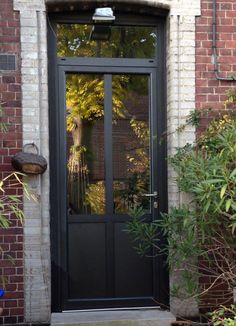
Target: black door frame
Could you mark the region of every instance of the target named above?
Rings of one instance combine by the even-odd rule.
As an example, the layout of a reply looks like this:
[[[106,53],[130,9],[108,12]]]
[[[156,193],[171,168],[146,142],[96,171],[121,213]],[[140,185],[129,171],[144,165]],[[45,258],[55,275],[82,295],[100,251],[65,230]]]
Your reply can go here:
[[[157,98],[156,103],[152,103],[153,107],[159,108],[155,111],[156,117],[150,121],[157,121],[157,134],[155,139],[157,151],[156,158],[153,159],[157,167],[157,159],[159,156],[158,165],[158,169],[159,173],[157,177],[157,169],[153,169],[154,177],[158,178],[159,210],[163,212],[167,211],[167,168],[166,163],[167,149],[166,142],[162,135],[166,132],[166,108],[165,55],[165,28],[163,19],[152,18],[152,21],[144,19],[136,21],[132,19],[132,24],[142,25],[143,23],[153,25],[153,20],[158,25],[159,37],[159,43],[157,49],[157,59],[121,59],[87,58],[56,58],[56,43],[55,26],[57,22],[74,22],[74,18],[55,15],[50,20],[48,25],[49,69],[49,96],[50,146],[50,164],[51,168],[50,185],[51,217],[51,248],[52,270],[52,311],[61,311],[65,308],[62,303],[62,297],[64,293],[62,285],[62,280],[66,278],[65,263],[66,257],[61,256],[62,248],[66,246],[66,226],[63,222],[62,214],[65,209],[62,199],[61,189],[66,189],[66,184],[61,184],[61,175],[65,181],[65,170],[60,161],[60,152],[64,147],[62,132],[60,129],[60,118],[58,111],[61,101],[64,101],[64,94],[58,87],[58,81],[64,78],[65,72],[98,73],[110,74],[115,73],[129,73],[152,74],[152,78],[156,85]],[[167,305],[169,296],[168,279],[168,274],[165,266],[164,257],[160,257],[158,261],[157,272],[157,282],[156,287],[158,291],[157,295],[160,305]],[[72,302],[70,309],[76,308]],[[87,18],[83,18],[81,22],[86,21]]]

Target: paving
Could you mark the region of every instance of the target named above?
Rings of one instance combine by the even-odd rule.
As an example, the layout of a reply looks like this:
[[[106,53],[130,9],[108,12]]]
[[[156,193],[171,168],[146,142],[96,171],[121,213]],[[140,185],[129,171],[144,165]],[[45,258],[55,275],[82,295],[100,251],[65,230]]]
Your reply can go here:
[[[169,311],[165,311],[158,309],[134,309],[132,310],[112,310],[106,311],[102,310],[96,311],[88,311],[53,313],[51,320],[51,326],[101,326],[101,324],[105,326],[170,326],[171,322],[175,321],[174,317]]]

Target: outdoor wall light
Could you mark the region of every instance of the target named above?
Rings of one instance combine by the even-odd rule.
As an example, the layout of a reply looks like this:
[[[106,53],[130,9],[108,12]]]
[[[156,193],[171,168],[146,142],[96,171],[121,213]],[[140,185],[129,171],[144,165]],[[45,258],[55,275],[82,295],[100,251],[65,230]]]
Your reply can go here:
[[[93,14],[92,20],[95,22],[111,22],[115,20],[115,16],[113,14],[113,10],[111,8],[107,7],[105,8],[96,8],[95,11],[94,16]]]
[[[91,34],[90,36],[90,40],[97,41],[108,41],[110,39],[111,33],[111,27],[108,25],[94,25],[92,28]]]
[[[94,22],[90,36],[90,40],[99,41],[107,41],[110,39],[111,33],[111,28],[110,24],[115,21],[115,17],[111,8],[107,7],[105,8],[96,8],[93,16],[92,19]]]

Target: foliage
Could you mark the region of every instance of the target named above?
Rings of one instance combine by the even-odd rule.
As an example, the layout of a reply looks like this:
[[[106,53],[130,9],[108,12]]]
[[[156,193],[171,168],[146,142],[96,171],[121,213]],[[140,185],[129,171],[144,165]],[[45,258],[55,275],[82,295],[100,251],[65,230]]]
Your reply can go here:
[[[200,122],[201,118],[201,113],[199,111],[195,110],[194,110],[190,112],[186,119],[185,123],[179,126],[176,131],[179,132],[183,132],[185,129],[187,125],[191,125],[195,127],[199,127]],[[207,114],[208,111],[206,110],[205,114]]]
[[[67,115],[67,130],[71,132],[79,125],[80,120],[93,122],[104,117],[104,80],[97,75],[92,77],[87,74],[71,74],[67,76],[66,85],[66,93]],[[113,77],[113,118],[122,117],[123,119],[126,115],[126,111],[123,103],[123,99],[126,92],[127,77],[122,75]]]
[[[145,208],[149,203],[149,199],[142,195],[148,191],[150,181],[149,168],[149,127],[146,121],[138,121],[133,116],[129,122],[132,132],[133,138],[137,142],[132,151],[127,152],[126,157],[127,164],[128,168],[128,175],[125,186],[126,187],[122,186],[123,181],[120,182],[119,180],[114,181],[114,191],[115,203],[116,211],[127,213],[127,210],[134,205],[141,205]]]
[[[176,149],[176,154],[170,158],[169,162],[176,172],[176,181],[180,192],[189,194],[189,204],[171,208],[169,213],[163,213],[161,219],[150,224],[150,230],[145,230],[147,236],[155,247],[160,238],[160,230],[166,239],[166,245],[160,249],[160,254],[167,254],[167,261],[171,271],[180,271],[182,275],[181,289],[174,288],[175,295],[179,297],[199,297],[223,284],[227,284],[229,298],[225,292],[221,297],[222,292],[216,291],[219,300],[227,302],[236,285],[236,246],[235,242],[236,222],[236,123],[235,115],[236,99],[235,92],[230,92],[230,99],[226,101],[224,110],[216,114],[212,119],[207,129],[197,140],[195,144],[188,144],[183,147]],[[145,253],[145,242],[142,237],[142,216],[132,219],[128,226],[129,232],[137,242],[139,237],[140,245]],[[198,287],[197,279],[204,276],[211,277],[211,283],[204,288]],[[159,231],[159,236],[152,233],[154,225]],[[199,263],[199,268],[195,268],[197,259]],[[197,118],[201,119],[201,115]]]
[[[13,172],[0,179],[0,229],[8,229],[11,225],[12,218],[17,219],[22,223],[24,215],[22,208],[22,195],[11,194],[12,189],[18,188],[23,190],[26,197],[29,199],[37,200],[37,198],[29,189],[26,183],[22,179],[24,175],[18,172]],[[4,115],[0,104],[0,132],[6,132],[8,129],[8,124],[4,122]],[[9,254],[0,247],[0,253],[3,258],[7,260],[12,264],[14,264],[14,258]],[[1,274],[0,279],[0,283],[4,288],[7,281],[7,276]]]
[[[93,131],[100,122],[97,120],[103,120],[104,112],[104,82],[99,76],[83,75],[70,75],[67,79],[67,129],[69,141],[74,144],[70,146],[68,164],[68,168],[70,208],[75,212],[79,206],[81,210],[92,211],[96,214],[101,214],[104,210],[104,201],[101,193],[105,194],[104,183],[98,180],[96,184],[90,181],[90,174],[92,173],[94,161],[96,161],[96,154],[94,154],[94,145],[92,142],[92,137]],[[137,105],[137,94],[140,94],[139,88],[140,86],[132,76],[126,75],[114,75],[112,82],[112,122],[115,129],[118,129],[119,123],[126,125],[127,131],[132,134],[133,140],[133,148],[126,153],[125,162],[127,169],[127,176],[126,180],[114,180],[114,203],[115,211],[121,213],[127,213],[127,209],[136,202],[148,203],[148,199],[141,195],[148,191],[149,183],[149,127],[147,121],[139,120],[128,111],[129,106],[134,107]],[[140,78],[143,80],[148,84],[146,79]],[[143,88],[144,96],[146,96],[145,90]]]
[[[210,232],[209,226],[214,226],[219,225],[223,222],[234,231],[236,226],[236,196],[235,192],[236,180],[236,168],[235,164],[236,156],[236,146],[235,142],[236,132],[236,121],[227,115],[225,115],[220,119],[212,122],[207,130],[198,141],[196,145],[186,145],[185,147],[178,149],[176,155],[170,159],[170,162],[177,172],[177,181],[180,191],[186,192],[191,194],[195,205],[197,205],[195,211],[198,217],[197,222],[198,229],[201,234],[202,241],[204,242],[205,234]]]
[[[92,212],[96,214],[104,214],[105,212],[105,189],[104,182],[102,181],[100,181],[93,184],[90,184],[86,192],[86,204],[90,205],[91,209]]]
[[[158,244],[159,241],[158,236],[158,227],[155,223],[149,224],[144,222],[144,218],[143,217],[145,212],[141,206],[135,206],[131,208],[130,207],[129,213],[131,220],[127,222],[126,227],[126,232],[128,232],[131,236],[132,234],[132,239],[135,243],[134,247],[141,256],[145,256],[148,252],[152,251],[153,246],[160,251],[160,248]]]
[[[8,180],[12,177],[16,177],[15,178],[18,182],[22,183],[17,173],[14,173],[9,175],[0,181],[0,228],[8,228],[10,225],[9,215],[13,213],[14,213],[17,218],[22,222],[23,218],[23,212],[19,207],[20,202],[21,204],[20,196],[14,195],[7,195],[4,186]]]
[[[58,55],[61,57],[69,56],[86,57],[99,57],[134,58],[132,57],[141,58],[152,58],[154,54],[156,39],[156,33],[151,27],[139,27],[131,26],[127,27],[116,26],[112,26],[111,37],[109,41],[96,41],[90,39],[92,25],[82,24],[58,24],[57,28],[58,44]]]
[[[21,207],[22,205],[22,195],[13,195],[9,194],[12,188],[18,187],[22,187],[23,190],[26,197],[29,199],[37,200],[35,195],[29,191],[27,184],[22,181],[23,174],[17,172],[13,172],[0,180],[0,229],[8,229],[11,225],[12,218],[17,219],[22,223],[24,217],[24,213]],[[9,254],[0,247],[0,252],[2,257],[7,260],[12,264],[14,264],[14,259],[11,253]],[[7,281],[7,276],[1,275],[0,278],[0,283],[4,288]]]
[[[0,106],[0,132],[6,132],[7,130],[8,125],[4,120],[4,114],[3,109],[1,103]]]
[[[146,121],[139,121],[134,118],[133,117],[130,121],[130,125],[140,145],[135,151],[135,157],[130,154],[128,154],[127,158],[131,164],[133,166],[129,169],[133,172],[136,171],[140,172],[144,172],[149,170],[149,139],[150,135],[149,128]]]
[[[104,183],[100,180],[94,183],[90,179],[95,159],[92,141],[92,131],[96,123],[103,120],[104,114],[104,81],[103,74],[68,73],[66,77],[66,116],[69,145],[73,144],[69,151],[68,167],[69,189],[69,206],[72,211],[90,211],[101,214],[104,210],[104,199],[100,200],[105,195]],[[129,102],[135,107],[135,99],[140,95],[146,96],[148,92],[148,87],[147,77],[137,79],[133,74],[112,74],[112,122],[115,126],[121,119],[131,127],[137,140],[136,148],[131,150],[126,159],[128,180],[114,180],[114,204],[116,212],[122,213],[140,197],[142,202],[148,201],[139,194],[147,192],[149,181],[149,152],[149,140],[148,127],[144,121],[139,121],[129,113],[126,107]],[[119,26],[112,26],[110,42],[90,40],[92,25],[86,24],[57,24],[57,56],[62,57],[74,57],[139,58],[152,58],[156,47],[156,29],[151,27]]]
[[[221,306],[210,314],[211,318],[212,318],[213,326],[235,326],[236,324],[236,306],[234,305],[230,305],[229,307],[223,306]]]

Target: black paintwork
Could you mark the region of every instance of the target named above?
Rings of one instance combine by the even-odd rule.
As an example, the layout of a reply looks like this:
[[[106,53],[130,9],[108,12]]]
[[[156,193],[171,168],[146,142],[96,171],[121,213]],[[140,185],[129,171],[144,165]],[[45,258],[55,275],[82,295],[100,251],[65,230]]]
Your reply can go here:
[[[112,192],[107,192],[107,215],[102,216],[70,216],[67,220],[66,197],[66,158],[65,103],[65,74],[70,72],[75,73],[100,73],[105,75],[105,159],[107,167],[106,172],[106,188],[112,190],[112,171],[111,150],[112,146],[111,127],[111,114],[109,114],[109,106],[111,102],[111,77],[113,73],[126,74],[150,74],[151,111],[152,151],[151,169],[152,173],[152,190],[157,190],[159,195],[159,210],[153,209],[153,214],[148,218],[159,219],[159,211],[167,211],[167,179],[166,156],[166,142],[162,135],[166,131],[165,62],[165,35],[164,20],[155,18],[159,33],[159,41],[157,49],[157,59],[112,59],[90,58],[68,58],[56,59],[55,21],[66,22],[75,17],[57,16],[51,18],[48,28],[49,68],[50,163],[51,171],[50,189],[51,211],[51,246],[52,268],[52,311],[75,309],[147,306],[159,304],[168,305],[168,274],[166,269],[164,256],[156,259],[141,259],[134,250],[124,230],[124,224],[129,216],[112,214]],[[132,24],[142,24],[142,20],[138,19],[136,23],[132,17]],[[146,20],[145,24],[153,24],[153,20]]]

